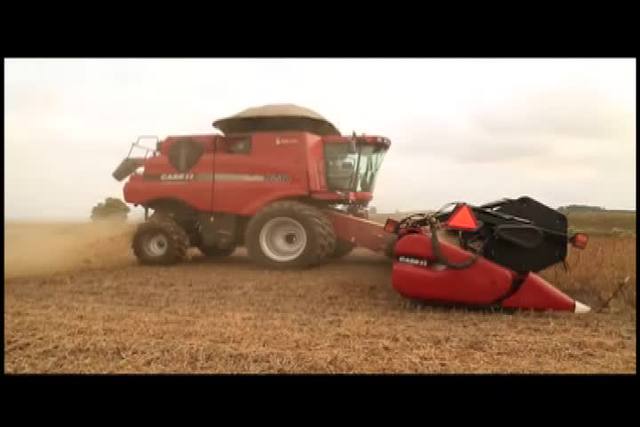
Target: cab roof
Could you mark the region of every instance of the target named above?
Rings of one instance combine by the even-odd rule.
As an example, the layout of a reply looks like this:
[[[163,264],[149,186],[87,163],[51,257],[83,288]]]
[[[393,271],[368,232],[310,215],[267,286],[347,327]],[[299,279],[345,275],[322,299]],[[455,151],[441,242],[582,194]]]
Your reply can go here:
[[[310,109],[292,104],[270,104],[246,109],[234,115],[214,121],[213,126],[225,134],[248,133],[263,131],[304,131],[323,136],[334,135],[340,135],[339,130],[330,122],[318,113]]]

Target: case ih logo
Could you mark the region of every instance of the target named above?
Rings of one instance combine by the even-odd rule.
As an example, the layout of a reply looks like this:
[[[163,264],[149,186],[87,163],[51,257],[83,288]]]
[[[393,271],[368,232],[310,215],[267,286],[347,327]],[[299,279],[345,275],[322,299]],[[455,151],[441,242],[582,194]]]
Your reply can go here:
[[[171,173],[169,174],[161,174],[160,176],[160,180],[163,181],[180,181],[193,180],[195,176],[193,173]]]
[[[299,142],[298,139],[292,138],[276,138],[276,142],[275,140],[276,145],[295,144]]]
[[[274,174],[272,175],[266,175],[264,176],[264,180],[270,182],[289,182],[290,180],[289,176],[285,174]]]
[[[214,174],[208,173],[201,173],[197,174],[191,173],[164,173],[166,174],[154,175],[145,175],[145,179],[150,180],[158,180],[162,182],[204,181],[217,181],[222,182],[226,181],[265,182],[276,182],[285,183],[290,182],[291,178],[285,174],[270,174],[266,175],[233,173],[218,173]]]

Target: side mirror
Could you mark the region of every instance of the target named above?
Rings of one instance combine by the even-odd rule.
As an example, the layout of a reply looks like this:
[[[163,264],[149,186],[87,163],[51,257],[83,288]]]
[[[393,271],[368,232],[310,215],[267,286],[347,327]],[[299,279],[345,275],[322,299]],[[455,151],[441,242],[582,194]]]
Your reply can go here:
[[[355,154],[357,153],[357,149],[355,140],[351,140],[348,144],[348,153],[351,154]]]
[[[348,152],[349,154],[353,154],[357,153],[356,139],[356,135],[354,131],[351,139],[348,144]]]

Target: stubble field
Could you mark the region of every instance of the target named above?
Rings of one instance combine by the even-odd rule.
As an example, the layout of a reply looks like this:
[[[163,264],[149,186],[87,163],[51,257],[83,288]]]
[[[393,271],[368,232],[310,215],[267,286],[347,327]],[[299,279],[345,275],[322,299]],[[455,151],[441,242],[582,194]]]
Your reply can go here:
[[[636,373],[636,317],[635,236],[594,235],[586,251],[570,250],[568,273],[560,265],[543,272],[543,276],[569,294],[597,309],[588,314],[471,312],[466,310],[414,306],[395,293],[390,284],[390,261],[362,248],[336,262],[305,271],[270,271],[251,264],[242,248],[224,260],[207,260],[194,250],[190,262],[172,267],[144,267],[137,265],[129,248],[132,225],[66,224],[5,224],[5,296],[4,319],[5,372],[12,373],[449,373]],[[598,310],[628,277],[627,283],[604,309]]]

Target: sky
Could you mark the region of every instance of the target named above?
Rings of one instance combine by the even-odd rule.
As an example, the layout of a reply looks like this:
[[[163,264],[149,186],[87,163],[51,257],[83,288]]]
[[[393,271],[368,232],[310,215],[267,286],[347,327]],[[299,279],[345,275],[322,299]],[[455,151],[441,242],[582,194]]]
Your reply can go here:
[[[432,209],[454,200],[480,204],[501,198],[527,195],[553,207],[570,204],[588,204],[614,209],[635,209],[636,195],[636,105],[636,59],[243,59],[5,59],[4,64],[4,137],[5,219],[87,219],[93,206],[107,197],[122,197],[122,185],[110,176],[138,135],[217,134],[211,124],[216,119],[232,115],[248,107],[274,103],[291,103],[311,108],[335,124],[342,134],[361,133],[388,137],[393,142],[377,178],[373,204],[381,212]]]

